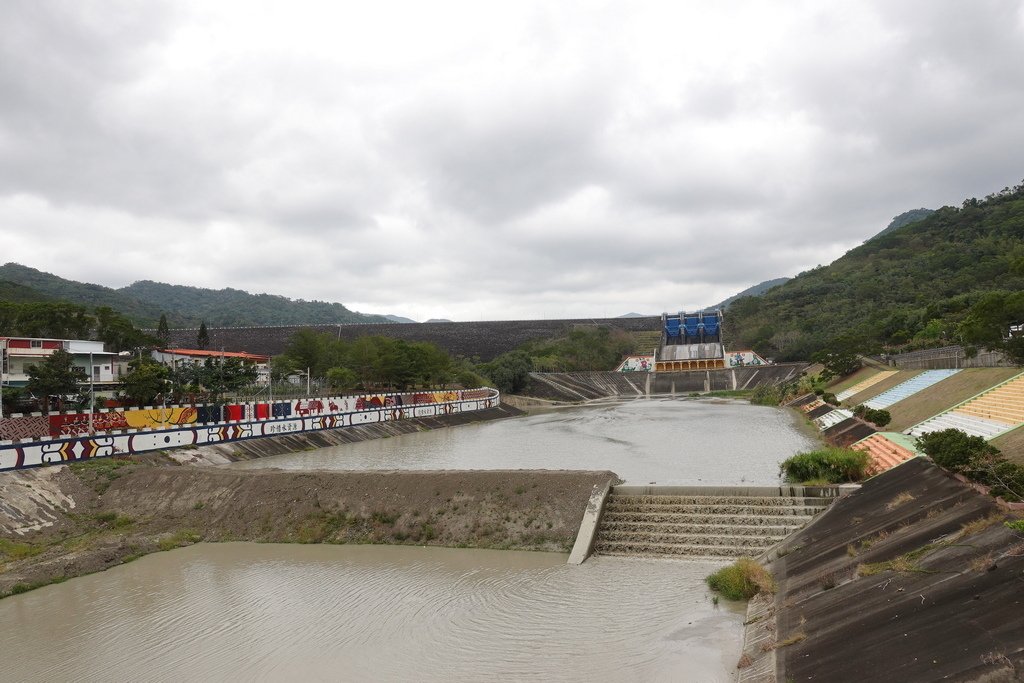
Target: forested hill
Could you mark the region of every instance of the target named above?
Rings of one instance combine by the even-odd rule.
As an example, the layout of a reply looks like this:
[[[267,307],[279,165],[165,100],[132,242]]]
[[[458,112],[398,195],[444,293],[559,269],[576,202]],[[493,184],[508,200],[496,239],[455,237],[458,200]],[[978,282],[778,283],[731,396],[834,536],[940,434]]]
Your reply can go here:
[[[340,303],[298,300],[272,294],[251,294],[240,290],[228,288],[217,290],[147,281],[138,281],[119,291],[145,303],[161,306],[165,309],[188,315],[195,319],[202,319],[210,326],[274,325],[389,322],[385,316],[360,314],[350,310]]]
[[[63,301],[86,306],[90,309],[107,305],[143,327],[155,327],[161,315],[166,314],[171,327],[197,326],[204,320],[208,326],[246,326],[327,323],[387,322],[383,316],[365,315],[351,311],[341,304],[315,301],[294,300],[281,296],[262,294],[256,295],[233,289],[214,290],[144,281],[119,289],[69,280],[15,263],[0,266],[0,301],[19,303],[44,300]]]
[[[4,298],[0,301],[26,302],[30,295],[24,288],[32,291],[41,299],[68,302],[85,306],[90,309],[103,306],[107,306],[127,317],[139,325],[155,325],[162,312],[160,307],[146,304],[130,296],[111,288],[99,285],[68,280],[55,275],[16,263],[8,263],[0,267],[0,280],[22,286],[17,292],[18,298]],[[186,322],[177,319],[168,312],[168,319],[173,322]]]
[[[711,308],[726,309],[731,303],[740,298],[760,295],[792,279],[788,277],[781,277],[762,282],[752,286],[724,300]]]
[[[981,200],[967,199],[961,208],[944,207],[920,220],[875,237],[831,264],[804,273],[760,296],[738,299],[729,306],[727,325],[735,342],[781,360],[810,358],[817,351],[839,346],[862,352],[941,345],[945,343],[982,343],[999,340],[1012,320],[1024,312],[1024,183]]]

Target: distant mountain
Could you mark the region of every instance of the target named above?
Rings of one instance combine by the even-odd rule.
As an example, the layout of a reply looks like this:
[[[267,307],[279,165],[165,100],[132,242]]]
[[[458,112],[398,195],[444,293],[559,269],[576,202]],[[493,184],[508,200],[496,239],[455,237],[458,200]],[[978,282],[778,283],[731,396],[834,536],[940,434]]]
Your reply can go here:
[[[634,318],[651,317],[646,315],[634,312],[630,312],[616,317],[621,318]]]
[[[387,322],[386,316],[366,315],[351,311],[342,304],[319,301],[309,301],[268,294],[253,294],[240,290],[228,288],[217,290],[179,285],[173,285],[145,280],[117,290],[145,303],[159,306],[164,310],[186,315],[196,320],[204,320],[208,326],[282,325]]]
[[[417,321],[401,316],[389,314],[382,316],[392,322],[401,323],[416,323]]]
[[[447,319],[439,319],[433,318],[426,321],[428,323],[448,323],[452,322],[451,320]]]
[[[747,296],[758,296],[774,288],[783,284],[792,278],[787,277],[781,277],[759,283],[748,288],[724,300],[712,308],[725,309],[736,299]]]
[[[171,327],[197,326],[204,320],[208,326],[240,326],[387,322],[387,317],[353,312],[340,303],[298,300],[270,294],[252,294],[236,289],[215,290],[147,281],[141,281],[120,289],[69,280],[15,263],[8,263],[0,267],[0,301],[23,301],[28,296],[35,296],[39,300],[62,300],[90,307],[108,306],[128,317],[139,326],[154,327],[162,314],[166,314]]]
[[[893,218],[887,227],[870,239],[875,239],[907,225],[925,219],[936,211],[930,209],[920,208],[905,212]]]

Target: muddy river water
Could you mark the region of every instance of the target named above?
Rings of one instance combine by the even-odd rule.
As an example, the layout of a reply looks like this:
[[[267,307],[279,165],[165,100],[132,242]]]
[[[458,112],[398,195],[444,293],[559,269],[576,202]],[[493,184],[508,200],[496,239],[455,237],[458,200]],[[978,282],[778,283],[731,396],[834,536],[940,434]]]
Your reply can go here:
[[[629,483],[743,485],[776,484],[779,480],[778,463],[798,451],[813,448],[815,441],[798,427],[794,412],[732,400],[659,398],[555,409],[519,418],[470,425],[236,463],[230,467],[248,468],[321,469],[550,469],[612,470]]]
[[[5,657],[3,680],[166,681],[314,681],[728,681],[734,679],[742,632],[742,605],[713,602],[702,578],[719,565],[697,562],[597,557],[578,567],[567,566],[564,554],[409,547],[227,544],[200,545],[144,557],[130,564],[0,601]],[[611,469],[631,481],[774,484],[778,481],[777,462],[812,443],[787,412],[733,402],[652,400],[558,410],[510,420],[430,432],[250,462],[240,466],[408,469],[500,468]]]

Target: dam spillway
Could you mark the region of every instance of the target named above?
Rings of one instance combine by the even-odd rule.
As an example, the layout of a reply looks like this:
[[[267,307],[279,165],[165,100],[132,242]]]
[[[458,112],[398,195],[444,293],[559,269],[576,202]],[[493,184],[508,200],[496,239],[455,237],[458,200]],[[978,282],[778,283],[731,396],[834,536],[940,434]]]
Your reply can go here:
[[[605,501],[593,546],[595,554],[649,557],[683,557],[719,560],[762,554],[808,523],[839,495],[839,487],[806,487],[800,486],[746,487],[632,486],[613,486]]]

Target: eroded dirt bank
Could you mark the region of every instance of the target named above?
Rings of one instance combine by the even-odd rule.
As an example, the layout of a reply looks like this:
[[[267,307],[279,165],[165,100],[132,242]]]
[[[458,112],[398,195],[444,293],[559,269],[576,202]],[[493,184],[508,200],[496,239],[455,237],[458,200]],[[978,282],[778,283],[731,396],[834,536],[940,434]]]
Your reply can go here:
[[[388,543],[566,551],[571,547],[592,488],[618,478],[614,473],[562,471],[296,472],[273,470],[242,471],[170,465],[153,458],[104,459],[80,464],[3,474],[3,503],[0,507],[0,596],[111,567],[147,553],[202,541],[239,541],[319,543]]]

